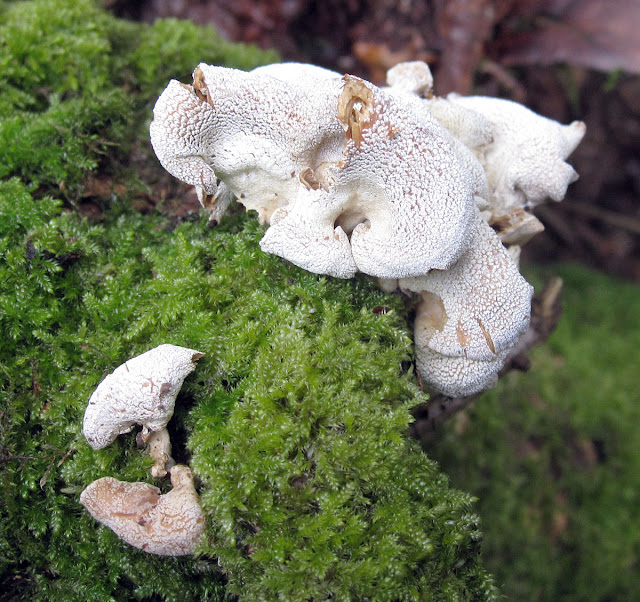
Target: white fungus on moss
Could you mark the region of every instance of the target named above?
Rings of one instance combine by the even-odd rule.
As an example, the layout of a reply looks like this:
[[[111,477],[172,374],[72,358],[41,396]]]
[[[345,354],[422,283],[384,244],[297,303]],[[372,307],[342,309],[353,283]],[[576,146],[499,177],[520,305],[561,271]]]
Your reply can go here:
[[[430,67],[419,61],[395,65],[387,74],[388,88],[379,88],[359,78],[308,65],[287,63],[265,66],[248,73],[202,64],[195,69],[192,87],[172,81],[156,103],[150,138],[161,163],[175,176],[195,186],[201,201],[213,218],[218,220],[234,196],[248,210],[257,210],[261,223],[269,225],[260,247],[314,273],[349,278],[359,271],[379,278],[387,291],[396,286],[421,294],[415,337],[418,371],[432,389],[454,396],[470,394],[492,386],[507,354],[527,326],[530,313],[531,287],[524,281],[503,243],[515,249],[543,228],[529,209],[548,197],[559,201],[577,175],[565,161],[585,133],[582,121],[563,126],[510,101],[478,97],[435,97]],[[428,312],[440,305],[444,311],[441,324]]]
[[[204,532],[205,520],[198,495],[195,489],[190,469],[183,465],[175,465],[170,471],[172,490],[163,495],[158,488],[143,482],[125,482],[109,477],[104,477],[91,483],[80,495],[80,501],[94,518],[112,530],[119,537],[128,544],[149,553],[166,556],[179,556],[193,554]]]
[[[102,381],[91,396],[84,414],[83,427],[83,434],[93,449],[100,449],[112,443],[118,435],[130,432],[136,424],[142,425],[146,431],[158,431],[165,428],[173,414],[176,397],[186,377],[195,369],[196,363],[204,354],[195,350],[168,344],[163,344],[129,360],[117,368]]]
[[[423,274],[432,269],[445,269],[456,260],[466,246],[466,233],[472,220],[476,184],[473,175],[464,168],[447,133],[427,112],[417,112],[403,98],[388,94],[360,78],[345,75],[343,88],[337,100],[337,116],[345,131],[345,147],[327,190],[320,188],[299,196],[293,204],[279,209],[274,215],[271,226],[261,242],[261,249],[280,256],[310,271],[318,271],[318,257],[326,257],[332,247],[340,250],[334,255],[343,260],[332,269],[321,272],[340,277],[351,276],[357,271],[383,278],[396,278]]]
[[[228,192],[236,196],[247,209],[257,211],[262,223],[268,223],[274,210],[290,202],[298,192],[301,172],[308,168],[317,170],[320,165],[341,153],[342,130],[331,113],[341,84],[339,77],[327,77],[331,72],[313,67],[314,94],[309,96],[311,76],[309,70],[292,64],[270,69],[266,67],[248,73],[233,69],[200,64],[194,72],[192,87],[172,80],[159,98],[154,108],[154,118],[150,126],[151,142],[160,162],[172,175],[195,187],[202,203],[212,211],[216,206],[212,199],[219,193],[220,179],[224,184],[224,198],[228,201]],[[301,71],[308,76],[299,77]]]

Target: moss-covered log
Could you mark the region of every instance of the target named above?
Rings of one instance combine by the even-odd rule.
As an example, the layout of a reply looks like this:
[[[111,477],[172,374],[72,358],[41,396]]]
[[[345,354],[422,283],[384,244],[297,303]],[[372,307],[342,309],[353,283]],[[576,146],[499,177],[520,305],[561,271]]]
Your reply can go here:
[[[130,208],[140,190],[153,197],[147,175],[133,172],[132,154],[148,153],[147,129],[155,96],[171,77],[184,79],[199,60],[247,69],[274,58],[271,54],[225,43],[211,30],[169,20],[143,26],[116,20],[87,1],[44,0],[1,5],[0,40],[0,311],[0,588],[10,596],[43,600],[218,599],[234,594],[245,599],[482,599],[495,597],[493,582],[479,562],[480,534],[471,496],[451,488],[434,463],[406,436],[412,407],[425,400],[412,373],[406,310],[400,297],[385,295],[364,278],[343,281],[311,275],[259,250],[262,231],[254,219],[238,214],[211,230],[204,217],[176,222],[153,209],[143,215]],[[196,558],[161,558],[131,548],[93,520],[78,503],[80,491],[99,476],[148,482],[151,460],[136,448],[134,432],[95,452],[81,436],[82,415],[89,395],[104,376],[123,361],[160,343],[183,345],[207,352],[179,395],[171,428],[175,459],[193,466],[209,526]],[[91,218],[80,215],[91,177],[119,183],[99,199]]]

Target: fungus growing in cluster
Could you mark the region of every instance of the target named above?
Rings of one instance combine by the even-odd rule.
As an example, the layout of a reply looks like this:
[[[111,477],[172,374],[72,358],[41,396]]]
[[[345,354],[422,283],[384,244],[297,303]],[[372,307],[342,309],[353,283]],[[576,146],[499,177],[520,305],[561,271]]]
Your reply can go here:
[[[196,68],[192,87],[172,81],[156,103],[150,138],[160,161],[173,175],[195,186],[205,207],[217,220],[233,195],[248,210],[256,210],[262,223],[270,225],[260,243],[262,250],[284,258],[309,271],[349,279],[358,271],[377,277],[388,292],[397,286],[420,297],[415,339],[418,370],[430,389],[454,396],[471,394],[492,386],[509,350],[529,324],[531,288],[520,275],[516,262],[519,246],[542,228],[529,209],[547,197],[560,201],[576,174],[565,160],[581,140],[585,127],[580,121],[565,127],[508,100],[435,96],[430,68],[417,61],[398,64],[387,72],[387,88],[379,88],[359,78],[293,62],[266,66],[249,73],[201,64]]]
[[[172,490],[163,495],[158,488],[143,482],[125,482],[109,477],[99,479],[90,484],[80,495],[80,501],[94,518],[112,530],[125,542],[148,553],[166,556],[192,555],[204,532],[205,520],[198,495],[195,489],[190,469],[183,465],[174,465],[170,472]]]
[[[112,443],[118,435],[130,432],[136,424],[142,425],[145,431],[159,431],[165,428],[173,414],[176,397],[186,377],[195,369],[196,361],[205,355],[195,350],[167,344],[163,344],[129,360],[117,368],[102,381],[90,398],[84,415],[83,430],[85,437],[93,449],[100,449]]]

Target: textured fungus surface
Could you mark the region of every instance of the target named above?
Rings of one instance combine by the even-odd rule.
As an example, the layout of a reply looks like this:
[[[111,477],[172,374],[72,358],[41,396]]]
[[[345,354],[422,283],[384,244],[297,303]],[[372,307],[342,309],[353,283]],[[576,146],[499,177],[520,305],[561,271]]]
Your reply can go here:
[[[193,88],[173,80],[157,101],[150,130],[152,145],[161,163],[172,175],[196,187],[201,200],[214,204],[209,198],[230,193],[239,199],[247,209],[257,211],[262,222],[268,222],[274,210],[292,200],[300,187],[300,173],[307,168],[315,169],[341,152],[342,131],[333,114],[340,83],[339,77],[326,77],[327,71],[313,67],[313,73],[323,72],[323,77],[314,77],[314,94],[308,94],[311,75],[302,67],[294,71],[290,81],[280,80],[292,71],[285,68],[264,69],[248,73],[238,70],[200,64],[195,71]],[[224,181],[224,188],[219,190],[220,180]],[[307,76],[299,78],[300,71]]]
[[[200,64],[195,71],[193,87],[172,82],[157,102],[151,127],[152,142],[162,164],[173,174],[195,186],[205,207],[217,220],[234,196],[248,209],[257,209],[261,222],[270,225],[260,243],[262,250],[279,256],[311,272],[343,278],[353,277],[358,271],[380,278],[386,291],[399,280],[401,289],[422,294],[415,333],[417,368],[429,388],[451,395],[468,395],[492,386],[507,354],[528,325],[532,289],[520,275],[515,260],[521,245],[543,228],[528,209],[548,197],[559,201],[578,174],[565,161],[585,133],[582,121],[563,126],[510,101],[479,97],[434,97],[430,68],[422,61],[397,64],[387,73],[388,88],[379,88],[359,78],[297,63],[269,65],[247,73]],[[434,317],[426,317],[438,298],[447,319],[435,329]]]
[[[531,207],[549,198],[555,201],[563,200],[567,186],[578,178],[577,173],[565,160],[582,140],[586,130],[584,123],[579,121],[564,125],[544,117],[513,101],[486,97],[464,97],[450,94],[449,101],[479,114],[490,122],[492,127],[492,142],[487,148],[483,162],[489,184],[493,206],[503,211],[524,205]]]
[[[351,276],[357,270],[373,276],[395,278],[423,274],[432,269],[445,269],[456,260],[466,245],[465,234],[471,223],[476,186],[472,174],[465,170],[449,141],[449,136],[427,112],[414,112],[411,104],[353,76],[345,76],[343,88],[337,102],[337,116],[345,129],[346,145],[329,190],[312,191],[313,198],[299,197],[294,204],[279,210],[261,244],[263,250],[277,254],[310,271],[317,257],[327,252],[326,246],[340,246],[342,258],[336,253],[335,269],[324,273],[336,276]]]
[[[172,491],[162,495],[157,487],[141,482],[133,483],[125,482],[109,477],[99,479],[90,484],[81,494],[80,501],[94,518],[112,530],[127,543],[146,552],[166,556],[179,556],[193,554],[204,530],[205,522],[198,495],[195,489],[190,469],[182,465],[175,465],[171,471]]]
[[[148,431],[159,431],[165,427],[173,414],[176,397],[185,379],[195,368],[195,363],[203,354],[195,350],[172,345],[164,344],[131,359],[117,368],[102,381],[90,398],[84,415],[83,432],[92,449],[100,449],[112,443],[118,435],[130,432],[136,424],[140,424]]]
[[[520,274],[516,265],[494,232],[478,215],[467,252],[447,271],[433,271],[422,277],[399,280],[400,288],[420,293],[422,298],[416,318],[415,333],[417,364],[419,372],[434,390],[453,396],[465,396],[492,387],[508,353],[528,327],[533,289]]]

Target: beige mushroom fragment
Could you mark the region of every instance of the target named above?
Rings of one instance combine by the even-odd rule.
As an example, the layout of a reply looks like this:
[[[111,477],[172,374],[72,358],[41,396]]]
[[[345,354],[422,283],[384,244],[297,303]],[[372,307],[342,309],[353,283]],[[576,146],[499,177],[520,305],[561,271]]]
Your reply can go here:
[[[171,478],[172,490],[165,494],[161,494],[158,488],[148,484],[139,482],[133,483],[125,482],[109,477],[99,479],[90,484],[81,494],[80,501],[94,518],[109,528],[128,544],[149,553],[166,556],[179,556],[193,554],[204,532],[205,520],[198,495],[195,489],[190,469],[186,466],[176,465],[171,470]]]
[[[155,478],[164,478],[175,464],[175,462],[171,456],[172,450],[169,434],[167,428],[160,429],[162,430],[149,432],[144,430],[139,434],[142,443],[146,445],[146,451],[154,461],[154,465],[150,469],[151,476]]]
[[[477,213],[467,252],[450,268],[444,271],[435,270],[421,277],[399,280],[400,289],[421,293],[421,299],[415,323],[415,340],[418,371],[434,390],[452,396],[469,395],[492,386],[508,352],[528,328],[533,289],[520,274],[517,266],[494,232]]]
[[[146,431],[158,431],[165,428],[173,414],[176,397],[186,377],[195,369],[196,363],[204,354],[195,350],[168,344],[164,344],[129,360],[117,368],[102,381],[90,398],[84,415],[83,430],[85,437],[93,449],[100,449],[112,443],[118,435],[130,432],[136,424],[142,425]]]

